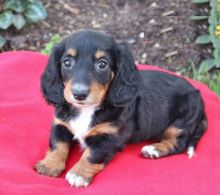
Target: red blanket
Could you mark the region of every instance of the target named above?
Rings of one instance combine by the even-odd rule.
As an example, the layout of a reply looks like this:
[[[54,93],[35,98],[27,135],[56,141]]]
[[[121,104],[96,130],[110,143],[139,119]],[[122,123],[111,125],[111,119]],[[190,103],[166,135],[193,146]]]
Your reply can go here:
[[[190,80],[190,82],[200,90],[204,99],[208,118],[208,130],[200,142],[196,150],[197,156],[189,160],[186,154],[180,154],[157,160],[153,160],[145,159],[140,156],[140,148],[147,143],[142,143],[134,145],[128,145],[123,152],[117,154],[115,157],[101,173],[96,176],[92,184],[88,187],[84,189],[78,189],[71,187],[64,179],[66,171],[58,178],[54,178],[38,175],[33,169],[34,164],[43,157],[48,146],[48,141],[50,125],[53,115],[53,109],[45,103],[40,92],[40,85],[39,79],[48,58],[38,53],[22,51],[24,52],[9,52],[0,54],[0,194],[75,194],[90,194],[103,195],[110,194],[114,195],[121,194],[131,195],[140,194],[175,194],[182,195],[191,194],[195,195],[208,194],[220,194],[220,102],[216,95],[203,84]],[[82,152],[77,146],[73,150],[67,163],[67,170],[78,160]],[[140,65],[139,69],[156,69],[162,71],[161,69],[149,66]]]

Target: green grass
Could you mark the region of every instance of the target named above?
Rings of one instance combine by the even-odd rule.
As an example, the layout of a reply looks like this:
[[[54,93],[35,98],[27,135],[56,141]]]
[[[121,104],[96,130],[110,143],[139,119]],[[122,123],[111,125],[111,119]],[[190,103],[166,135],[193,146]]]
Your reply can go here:
[[[190,70],[184,75],[186,76],[203,83],[207,84],[211,90],[213,90],[220,98],[220,70],[216,70],[218,69],[208,72],[204,72],[196,70],[194,63],[191,63]]]
[[[220,71],[217,72],[219,73],[217,73],[213,76],[214,78],[208,83],[210,84],[208,84],[211,89],[217,93],[220,98]]]
[[[58,34],[54,34],[56,35],[52,36],[50,41],[44,45],[43,50],[42,48],[41,53],[48,55],[51,53],[52,48],[60,42],[61,42],[62,39],[60,35]]]

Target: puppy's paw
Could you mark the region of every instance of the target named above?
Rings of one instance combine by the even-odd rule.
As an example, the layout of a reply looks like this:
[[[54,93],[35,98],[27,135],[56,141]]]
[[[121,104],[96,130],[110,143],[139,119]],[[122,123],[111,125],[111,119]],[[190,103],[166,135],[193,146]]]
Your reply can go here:
[[[160,158],[160,151],[157,150],[155,146],[151,145],[147,146],[145,146],[141,149],[141,153],[143,157],[148,158],[154,159],[159,158]]]
[[[36,164],[34,168],[35,168],[35,169],[40,175],[44,175],[52,177],[56,177],[60,175],[61,173],[65,168],[65,163],[63,162],[59,162],[47,160],[43,159],[45,160],[40,161]]]
[[[78,188],[81,187],[87,187],[89,185],[90,181],[89,179],[83,177],[78,175],[75,173],[71,171],[69,171],[66,175],[65,179],[66,179],[71,186],[74,186]]]

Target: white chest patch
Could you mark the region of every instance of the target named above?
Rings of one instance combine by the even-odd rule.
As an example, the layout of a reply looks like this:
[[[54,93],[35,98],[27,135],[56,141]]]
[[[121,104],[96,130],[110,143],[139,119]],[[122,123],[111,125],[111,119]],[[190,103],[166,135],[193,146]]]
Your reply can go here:
[[[70,120],[70,124],[72,133],[74,134],[74,139],[77,139],[81,145],[82,148],[86,148],[86,144],[84,140],[84,138],[90,128],[91,120],[92,122],[92,117],[95,111],[95,109],[93,108],[84,108],[80,111],[82,112],[75,118]]]

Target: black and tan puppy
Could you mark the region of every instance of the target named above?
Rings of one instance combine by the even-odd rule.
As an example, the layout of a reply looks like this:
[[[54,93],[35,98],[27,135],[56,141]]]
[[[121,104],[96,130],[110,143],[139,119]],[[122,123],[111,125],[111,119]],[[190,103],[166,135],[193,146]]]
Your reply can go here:
[[[206,118],[203,101],[198,90],[182,78],[175,77],[169,74],[157,71],[138,71],[136,67],[131,53],[125,45],[116,43],[112,37],[102,33],[88,30],[74,34],[63,41],[54,48],[41,79],[42,91],[47,102],[55,107],[55,115],[51,130],[49,149],[44,159],[40,161],[36,164],[35,168],[39,174],[56,177],[64,170],[69,151],[76,139],[84,150],[82,157],[67,173],[66,178],[70,185],[78,187],[87,186],[92,180],[95,175],[102,170],[109,161],[114,157],[115,153],[123,149],[126,144],[130,142],[137,142],[149,140],[157,140],[155,144],[144,146],[141,151],[143,157],[155,159],[182,152],[187,151],[190,156],[193,156],[194,149],[206,129]]]

